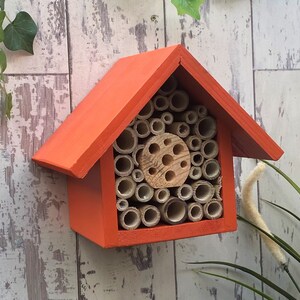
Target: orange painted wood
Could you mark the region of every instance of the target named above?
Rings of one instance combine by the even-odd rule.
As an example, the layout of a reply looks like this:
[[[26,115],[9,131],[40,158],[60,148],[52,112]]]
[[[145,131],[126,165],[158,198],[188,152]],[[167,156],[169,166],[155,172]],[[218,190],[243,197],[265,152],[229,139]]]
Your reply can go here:
[[[175,70],[182,85],[196,102],[203,102],[214,115],[221,120],[231,130],[233,154],[239,156],[261,158],[277,160],[283,153],[282,149],[273,141],[239,105],[193,57],[183,46],[177,45],[120,59],[86,97],[53,135],[48,140],[34,156],[33,160],[42,165],[75,177],[83,178],[96,162],[105,152],[133,118],[164,82]]]

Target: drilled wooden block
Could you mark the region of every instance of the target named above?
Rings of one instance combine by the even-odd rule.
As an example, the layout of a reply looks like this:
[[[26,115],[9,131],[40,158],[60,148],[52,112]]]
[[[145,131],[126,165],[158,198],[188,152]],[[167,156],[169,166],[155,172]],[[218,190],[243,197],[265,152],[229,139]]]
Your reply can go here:
[[[155,188],[163,188],[176,187],[180,186],[184,183],[188,176],[191,164],[189,151],[184,141],[176,135],[168,133],[166,133],[150,138],[146,143],[139,160],[140,166],[143,173],[148,184]]]

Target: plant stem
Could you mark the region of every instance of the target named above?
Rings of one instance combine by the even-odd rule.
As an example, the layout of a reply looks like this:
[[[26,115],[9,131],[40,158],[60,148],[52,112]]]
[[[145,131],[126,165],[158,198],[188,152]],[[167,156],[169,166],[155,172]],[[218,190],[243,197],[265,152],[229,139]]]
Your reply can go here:
[[[290,272],[287,265],[284,265],[283,268],[285,272],[286,270],[286,272],[295,286],[299,293],[300,293],[300,289],[294,278]]]

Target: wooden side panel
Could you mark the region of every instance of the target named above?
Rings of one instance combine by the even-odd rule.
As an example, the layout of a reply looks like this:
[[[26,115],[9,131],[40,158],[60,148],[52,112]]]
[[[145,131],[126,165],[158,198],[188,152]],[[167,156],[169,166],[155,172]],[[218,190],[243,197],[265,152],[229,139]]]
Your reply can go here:
[[[134,1],[134,5],[127,1],[79,0],[81,1],[68,1],[68,9],[70,37],[71,87],[73,108],[85,97],[95,84],[120,57],[145,51],[164,46],[164,35],[163,2]],[[152,244],[142,246],[116,249],[104,249],[79,236],[78,243],[79,254],[78,259],[80,274],[80,295],[81,299],[138,299],[176,299],[175,290],[173,242],[166,243]]]
[[[300,88],[299,84],[300,76],[300,71],[264,71],[255,73],[256,101],[256,107],[257,117],[263,127],[275,138],[279,140],[281,147],[285,150],[285,154],[280,161],[274,164],[278,167],[293,179],[299,186],[300,170],[299,150],[300,142],[299,130],[300,126],[299,112],[300,110]],[[267,167],[266,171],[259,183],[259,197],[276,203],[287,208],[298,216],[300,215],[299,196],[295,190],[280,176],[274,171],[271,168]],[[272,231],[297,250],[300,248],[299,223],[295,219],[266,203],[261,200],[260,205],[263,216]],[[277,262],[263,244],[262,253],[262,268],[264,276],[272,280],[286,290],[294,295],[298,293],[286,274],[278,268]],[[290,259],[289,264],[290,271],[295,278],[300,278],[300,271],[299,264],[294,259]],[[266,287],[266,291],[270,292],[270,288]]]
[[[251,9],[249,1],[206,1],[201,12],[201,20],[197,22],[188,17],[178,17],[174,7],[166,0],[166,18],[168,42],[170,44],[181,42],[195,57],[242,106],[253,117],[253,102],[251,36]],[[183,262],[187,261],[224,260],[245,265],[259,272],[260,268],[259,259],[260,259],[259,240],[244,224],[238,224],[238,232],[211,236],[186,239],[176,242],[176,267],[178,299],[220,299],[257,299],[255,295],[245,289],[231,283],[202,275],[197,275],[188,269],[192,268]],[[237,159],[234,166],[235,180],[235,189],[237,200],[238,212],[241,183],[255,163],[248,159]],[[222,273],[222,269],[218,268],[214,270]],[[239,279],[245,279],[241,274]]]

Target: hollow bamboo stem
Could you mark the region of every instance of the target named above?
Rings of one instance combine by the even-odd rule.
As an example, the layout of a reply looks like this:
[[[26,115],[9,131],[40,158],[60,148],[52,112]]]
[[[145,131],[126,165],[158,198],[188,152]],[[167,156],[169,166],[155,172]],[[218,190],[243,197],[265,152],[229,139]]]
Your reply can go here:
[[[132,172],[132,177],[135,182],[139,183],[143,181],[144,180],[144,176],[143,172],[139,169],[134,169]]]
[[[202,176],[202,172],[201,167],[192,166],[189,173],[189,177],[193,180],[199,180]]]
[[[195,124],[198,120],[198,115],[196,111],[192,110],[187,110],[189,111],[183,111],[185,112],[176,115],[176,120],[186,122],[184,123],[191,124]]]
[[[119,223],[121,227],[127,230],[133,230],[139,227],[141,220],[140,212],[137,208],[133,207],[129,207],[119,215]]]
[[[150,130],[154,135],[159,135],[165,133],[165,123],[159,118],[153,118],[149,120]]]
[[[208,112],[206,107],[203,105],[194,105],[193,107],[194,111],[196,111],[198,115],[199,118],[203,118],[203,117],[207,116]]]
[[[191,151],[196,151],[200,150],[202,142],[199,136],[193,135],[189,136],[185,139],[185,141],[188,147]]]
[[[151,200],[153,198],[154,194],[154,190],[151,186],[146,183],[141,183],[137,185],[135,191],[135,197],[137,201],[142,202],[147,202]]]
[[[177,188],[176,187],[175,193],[178,198],[184,201],[186,201],[192,198],[193,196],[193,190],[192,186],[187,184],[183,184],[183,185]]]
[[[131,156],[127,155],[117,155],[114,160],[114,166],[115,174],[117,174],[119,176],[128,176],[132,173],[134,166],[133,158]]]
[[[195,151],[197,152],[191,152],[190,154],[191,160],[191,164],[194,166],[198,167],[202,165],[204,161],[204,159],[202,155],[199,151]]]
[[[117,210],[121,212],[126,210],[129,206],[129,204],[127,200],[125,199],[120,199],[122,198],[118,199],[117,198],[117,202],[116,204]]]
[[[199,119],[193,128],[193,132],[203,140],[211,139],[216,135],[217,131],[216,120],[209,116],[207,116],[200,119]]]
[[[114,148],[118,153],[123,154],[129,154],[133,152],[133,151],[136,147],[138,143],[138,139],[136,134],[134,130],[132,128],[128,127],[120,134],[120,135],[116,140],[113,145]]]
[[[221,171],[219,162],[215,159],[209,159],[205,161],[204,162],[202,166],[202,174],[205,179],[209,180],[213,180],[217,178],[220,174]]]
[[[154,111],[154,107],[152,101],[149,101],[142,109],[139,113],[138,112],[137,118],[143,120],[149,119],[152,115]]]
[[[154,109],[157,111],[166,111],[169,107],[169,101],[167,97],[162,95],[157,95],[151,100],[153,101]]]
[[[177,83],[178,85],[177,78],[176,80],[175,76],[170,76],[166,81],[161,87],[158,91],[158,94],[165,96],[169,95],[170,94],[177,88]]]
[[[168,112],[163,112],[165,113],[162,113],[160,117],[163,122],[167,125],[169,125],[173,123],[174,119],[174,117],[172,113]]]
[[[165,188],[158,188],[160,189],[156,189],[154,193],[154,200],[159,203],[165,203],[170,197],[170,193],[169,189]]]
[[[219,148],[217,142],[214,140],[205,140],[202,144],[201,146],[201,150],[200,151],[204,158],[209,159],[217,157],[217,156],[219,152]]]
[[[156,226],[159,222],[161,217],[159,209],[156,206],[152,205],[143,205],[139,207],[139,208],[141,216],[141,222],[147,227],[152,227]]]
[[[198,180],[192,184],[193,192],[193,199],[197,202],[201,203],[202,204],[206,203],[211,200],[214,194],[214,189],[213,185],[209,182],[202,180]]]
[[[139,166],[139,159],[144,148],[144,145],[142,144],[138,144],[140,145],[137,145],[135,149],[133,151],[132,155],[134,163],[137,166]]]
[[[186,138],[190,133],[190,129],[189,125],[184,122],[173,122],[173,123],[167,126],[167,130],[172,133],[182,138]]]
[[[203,208],[204,214],[204,216],[208,219],[217,219],[221,217],[223,213],[223,209],[222,202],[215,200],[213,200],[206,203]]]
[[[204,214],[203,212],[203,208],[201,204],[196,202],[193,202],[188,204],[188,219],[193,222],[196,222],[202,220]]]
[[[127,176],[128,177],[120,177],[116,179],[116,185],[115,183],[116,189],[116,194],[118,198],[121,198],[126,199],[130,198],[134,195],[136,187],[136,184],[131,177]]]
[[[182,112],[186,110],[189,104],[189,97],[187,93],[185,91],[181,90],[175,90],[169,97],[169,106],[171,111],[176,112]]]
[[[138,138],[145,138],[149,136],[151,132],[150,131],[150,126],[148,120],[137,120],[134,125],[133,128]]]

